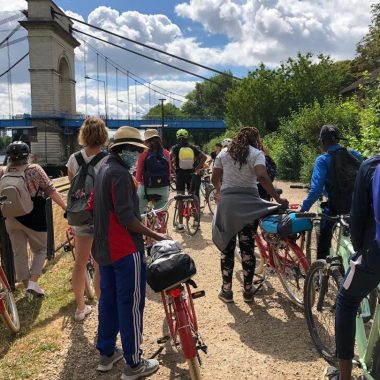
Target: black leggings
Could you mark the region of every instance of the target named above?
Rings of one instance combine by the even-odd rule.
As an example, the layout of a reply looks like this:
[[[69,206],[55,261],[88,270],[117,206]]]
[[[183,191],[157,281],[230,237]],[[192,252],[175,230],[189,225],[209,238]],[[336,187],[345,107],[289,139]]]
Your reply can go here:
[[[256,259],[254,253],[254,243],[255,227],[252,223],[244,227],[238,234],[242,261],[243,274],[244,280],[244,288],[247,292],[252,288],[252,284],[256,262]],[[223,283],[223,290],[231,290],[232,286],[232,280],[234,265],[234,257],[236,245],[236,235],[230,241],[225,250],[221,254],[221,268]]]

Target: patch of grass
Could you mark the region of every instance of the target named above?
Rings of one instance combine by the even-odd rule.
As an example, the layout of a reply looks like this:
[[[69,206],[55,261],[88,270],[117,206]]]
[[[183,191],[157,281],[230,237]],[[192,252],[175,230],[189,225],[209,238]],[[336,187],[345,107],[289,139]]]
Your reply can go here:
[[[45,298],[36,298],[29,300],[21,289],[16,292],[16,300],[22,328],[18,334],[13,335],[0,323],[0,379],[9,380],[33,378],[42,372],[44,364],[52,359],[54,352],[60,349],[64,317],[74,314],[75,301],[70,282],[73,264],[73,260],[70,254],[59,254],[55,260],[47,268],[40,281],[41,286],[46,292]]]

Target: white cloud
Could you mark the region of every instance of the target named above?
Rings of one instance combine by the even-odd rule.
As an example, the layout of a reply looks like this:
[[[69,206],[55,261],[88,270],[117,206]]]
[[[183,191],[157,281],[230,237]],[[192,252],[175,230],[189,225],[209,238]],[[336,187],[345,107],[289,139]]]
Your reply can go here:
[[[14,11],[27,9],[27,4],[25,0],[10,0],[12,1],[6,0],[0,0],[0,9],[2,14],[4,14],[6,10],[7,11],[9,12]]]

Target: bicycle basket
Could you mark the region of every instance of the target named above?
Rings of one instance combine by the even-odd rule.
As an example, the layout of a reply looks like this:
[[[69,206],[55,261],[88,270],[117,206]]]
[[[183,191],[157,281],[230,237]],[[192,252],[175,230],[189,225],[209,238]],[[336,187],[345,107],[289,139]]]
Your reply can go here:
[[[311,219],[307,219],[303,218],[297,219],[295,213],[289,213],[291,214],[274,215],[263,218],[261,222],[262,229],[266,232],[272,234],[278,234],[282,237],[287,237],[305,231],[312,229],[312,223]]]
[[[172,287],[176,284],[183,282],[190,278],[196,274],[196,268],[193,259],[186,253],[182,251],[176,251],[172,249],[173,247],[168,246],[168,248],[161,246],[159,250],[155,249],[156,245],[164,242],[156,243],[152,248],[153,253],[152,256],[152,262],[147,269],[147,282],[154,292],[158,292]]]

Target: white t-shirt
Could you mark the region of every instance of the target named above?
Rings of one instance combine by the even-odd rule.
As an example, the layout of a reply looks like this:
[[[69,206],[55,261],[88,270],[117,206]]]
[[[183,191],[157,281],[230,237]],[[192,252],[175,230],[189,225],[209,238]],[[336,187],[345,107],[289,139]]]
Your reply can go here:
[[[247,164],[245,164],[240,167],[240,163],[233,160],[228,151],[223,149],[215,159],[214,168],[224,169],[223,170],[222,190],[227,188],[238,187],[248,187],[257,188],[257,179],[254,167],[260,165],[266,166],[265,154],[261,151],[251,146],[249,148],[249,153],[247,159]]]
[[[79,166],[75,157],[76,152],[70,156],[66,166],[70,172],[74,175],[76,174],[79,168]],[[106,156],[97,163],[94,168],[95,174],[97,174],[101,166],[108,160],[108,156]],[[96,155],[87,156],[84,149],[81,149],[80,153],[81,152],[84,159],[86,163],[90,162],[95,156]]]

